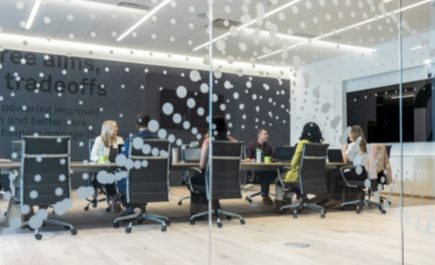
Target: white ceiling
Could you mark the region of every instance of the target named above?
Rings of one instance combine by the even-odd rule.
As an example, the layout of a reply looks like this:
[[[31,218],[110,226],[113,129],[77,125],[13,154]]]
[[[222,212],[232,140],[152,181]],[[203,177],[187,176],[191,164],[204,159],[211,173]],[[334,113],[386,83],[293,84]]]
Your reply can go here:
[[[201,57],[207,53],[207,49],[192,50],[196,47],[207,42],[209,37],[206,31],[208,19],[200,17],[208,12],[208,0],[175,0],[157,12],[154,18],[146,21],[131,34],[119,42],[115,40],[145,15],[147,11],[117,6],[121,0],[43,0],[31,29],[26,31],[23,27],[29,16],[36,0],[1,0],[0,5],[0,29],[3,33],[55,39],[83,43],[111,46]],[[258,57],[269,51],[281,50],[284,42],[289,47],[308,39],[293,37],[288,34],[299,35],[304,34],[310,38],[335,31],[383,14],[380,4],[383,0],[302,0],[295,5],[265,19],[261,25],[254,24],[245,30],[240,30],[236,37],[230,36],[224,38],[226,47],[220,50],[214,45],[215,58],[227,59],[229,55],[240,61],[291,65],[292,56],[296,54],[308,63],[355,51],[355,47],[341,46],[337,49],[337,44],[346,44],[359,47],[370,48],[397,38],[399,33],[393,17],[383,18],[353,29],[338,33],[322,40],[333,43],[320,45],[315,42],[288,51],[288,56],[283,58],[281,53],[259,60]],[[245,9],[252,19],[257,17],[256,4],[263,4],[267,13],[291,2],[286,0],[275,1],[257,0],[215,0],[213,15],[215,19],[219,18],[240,22]],[[430,2],[403,12],[403,18],[409,26],[404,32],[404,36],[431,30],[431,21],[435,4]],[[123,0],[131,3],[154,7],[163,0]],[[399,9],[397,0],[384,4],[386,13]],[[227,33],[229,28],[214,28],[213,33],[214,37]],[[402,0],[404,6],[410,6],[423,0]],[[246,44],[247,51],[239,49],[240,42]],[[258,27],[261,31],[256,38],[253,30]],[[278,32],[288,36],[270,34],[274,29]],[[230,13],[225,12],[230,9]]]

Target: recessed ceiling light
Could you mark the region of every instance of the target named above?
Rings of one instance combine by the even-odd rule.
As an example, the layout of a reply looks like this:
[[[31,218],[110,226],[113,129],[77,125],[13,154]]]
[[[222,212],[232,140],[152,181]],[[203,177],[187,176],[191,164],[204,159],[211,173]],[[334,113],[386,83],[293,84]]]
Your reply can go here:
[[[31,28],[37,13],[40,7],[41,3],[42,0],[36,0],[31,12],[31,13],[25,27],[27,30]]]

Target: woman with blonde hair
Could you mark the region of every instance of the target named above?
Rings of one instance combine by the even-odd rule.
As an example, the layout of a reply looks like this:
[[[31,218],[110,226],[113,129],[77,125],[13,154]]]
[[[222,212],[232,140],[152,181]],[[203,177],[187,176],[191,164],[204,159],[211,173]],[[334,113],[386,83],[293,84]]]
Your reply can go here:
[[[347,163],[352,162],[355,167],[360,166],[364,166],[367,159],[367,143],[362,128],[358,125],[352,126],[348,136],[351,143],[349,144],[343,144],[342,149],[343,162]],[[327,172],[328,181],[329,185],[327,197],[328,201],[322,205],[328,207],[338,207],[341,203],[333,198],[336,189],[337,183],[337,178],[341,178],[339,170],[331,170]],[[358,175],[353,174],[355,171],[352,171],[346,174],[352,174],[349,178],[365,178],[364,174]]]
[[[101,134],[96,138],[92,149],[90,158],[92,162],[97,162],[99,158],[99,150],[102,150],[103,156],[108,157],[110,153],[110,148],[118,149],[118,145],[122,145],[125,143],[121,137],[117,136],[118,128],[116,121],[111,120],[107,120],[102,124]],[[110,200],[110,206],[111,212],[117,213],[122,209],[118,203],[119,196],[116,192],[115,183],[105,185],[107,195]]]
[[[365,162],[367,158],[367,143],[362,129],[359,125],[355,125],[351,127],[349,135],[350,144],[343,144],[342,150],[343,152],[343,160],[345,163],[352,162],[354,166],[361,166],[365,165]]]

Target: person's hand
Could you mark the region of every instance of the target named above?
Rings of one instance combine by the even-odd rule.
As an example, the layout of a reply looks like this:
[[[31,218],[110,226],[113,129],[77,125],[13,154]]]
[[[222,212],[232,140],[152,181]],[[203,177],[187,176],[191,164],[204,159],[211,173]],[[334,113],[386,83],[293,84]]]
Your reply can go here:
[[[254,158],[249,160],[251,161],[249,162],[255,162],[257,160]]]
[[[251,159],[250,158],[246,158],[246,162],[250,162]]]

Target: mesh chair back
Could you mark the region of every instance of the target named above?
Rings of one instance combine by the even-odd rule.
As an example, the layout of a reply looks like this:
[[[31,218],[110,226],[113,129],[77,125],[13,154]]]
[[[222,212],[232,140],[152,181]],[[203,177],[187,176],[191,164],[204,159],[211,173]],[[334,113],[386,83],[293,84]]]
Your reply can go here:
[[[299,171],[299,181],[302,194],[310,194],[327,193],[327,185],[325,177],[325,169],[326,165],[327,151],[329,144],[304,144]]]
[[[21,161],[22,151],[22,145],[20,140],[16,140],[12,141],[12,155],[11,159],[13,162],[17,162]]]
[[[134,162],[134,163],[142,166],[138,167],[134,167],[128,171],[127,186],[127,203],[132,204],[142,204],[150,202],[158,202],[169,201],[170,197],[169,182],[169,155],[161,156],[162,152],[168,154],[170,149],[170,143],[166,140],[159,140],[143,139],[143,146],[151,147],[151,150],[156,148],[160,151],[148,152],[144,150],[147,155],[140,149],[130,148],[130,157]],[[156,157],[152,154],[157,152]]]
[[[66,198],[71,198],[70,154],[70,136],[58,136],[48,137],[40,136],[36,137],[30,136],[22,136],[23,154],[21,158],[21,204],[30,206],[37,205],[52,205]]]
[[[243,142],[213,141],[212,143],[213,147],[212,168],[212,199],[226,199],[241,198],[241,187],[240,175],[241,159],[243,146]],[[210,180],[210,165],[207,170],[206,187],[211,187],[209,186]],[[207,196],[210,200],[210,189],[207,188]]]

